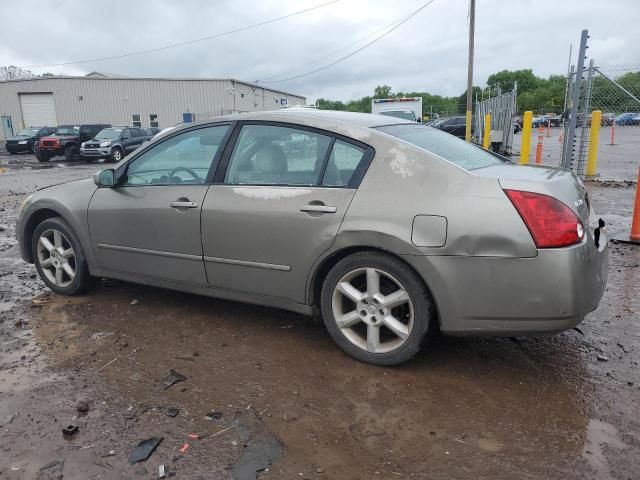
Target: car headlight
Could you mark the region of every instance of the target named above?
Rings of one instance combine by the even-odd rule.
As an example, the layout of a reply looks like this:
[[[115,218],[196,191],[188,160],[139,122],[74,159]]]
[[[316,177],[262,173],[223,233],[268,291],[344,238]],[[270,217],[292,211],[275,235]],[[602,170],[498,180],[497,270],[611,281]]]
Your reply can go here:
[[[111,145],[111,141],[100,142],[100,147],[107,147]]]
[[[24,145],[28,143],[27,141],[19,141],[18,144],[20,145]]]
[[[81,148],[85,148],[85,142],[82,142],[81,144]]]

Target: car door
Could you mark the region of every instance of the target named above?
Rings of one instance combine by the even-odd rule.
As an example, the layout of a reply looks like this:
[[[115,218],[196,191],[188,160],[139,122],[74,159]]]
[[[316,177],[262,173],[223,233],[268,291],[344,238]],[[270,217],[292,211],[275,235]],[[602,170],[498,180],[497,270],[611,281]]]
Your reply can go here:
[[[204,200],[202,215],[202,239],[205,264],[209,284],[214,287],[304,302],[307,274],[317,258],[331,246],[350,202],[373,154],[373,149],[354,141],[290,124],[248,122],[237,126],[232,137],[234,146],[228,145],[214,181]]]
[[[133,142],[134,142],[131,130],[130,128],[124,128],[121,134],[121,142],[124,152],[125,156],[129,153],[135,149]]]
[[[200,212],[210,178],[220,156],[230,124],[217,124],[180,131],[134,156],[118,173],[119,180],[115,188],[98,188],[90,203],[88,214],[89,229],[95,258],[100,267],[130,274],[196,284],[207,284],[202,256],[200,224]]]

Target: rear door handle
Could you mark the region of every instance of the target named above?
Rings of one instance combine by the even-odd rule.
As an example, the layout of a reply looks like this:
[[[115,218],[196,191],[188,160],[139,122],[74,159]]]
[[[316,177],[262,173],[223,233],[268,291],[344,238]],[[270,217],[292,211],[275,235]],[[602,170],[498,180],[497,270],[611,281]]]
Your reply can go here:
[[[197,202],[187,201],[175,201],[170,203],[171,207],[176,208],[195,208],[199,207]]]
[[[300,211],[305,212],[310,212],[331,213],[336,213],[338,209],[334,206],[331,206],[311,204],[308,204],[302,207],[301,207]]]

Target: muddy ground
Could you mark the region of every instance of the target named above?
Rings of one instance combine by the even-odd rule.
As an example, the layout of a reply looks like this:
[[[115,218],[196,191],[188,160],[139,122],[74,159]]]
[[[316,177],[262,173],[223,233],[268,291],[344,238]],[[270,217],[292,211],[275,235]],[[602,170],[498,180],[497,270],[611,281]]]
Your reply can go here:
[[[88,295],[71,298],[49,295],[31,266],[21,261],[14,235],[15,216],[23,197],[35,188],[88,175],[100,167],[54,163],[52,168],[38,169],[31,156],[0,157],[6,167],[0,179],[0,248],[0,479],[157,479],[159,464],[179,479],[246,479],[241,470],[267,469],[258,474],[260,479],[452,479],[640,478],[640,247],[612,245],[608,289],[599,307],[576,329],[551,337],[536,339],[439,338],[409,364],[390,369],[360,364],[340,352],[318,321],[285,312],[106,280]],[[628,227],[634,184],[620,183],[589,183],[593,206],[616,231]],[[131,465],[126,461],[135,444],[152,436],[164,439],[147,461]],[[162,391],[160,384],[171,368],[187,378]],[[74,436],[64,437],[61,430],[70,423],[80,427]],[[87,413],[77,411],[80,401],[88,401]],[[169,406],[178,408],[177,417],[167,416]]]

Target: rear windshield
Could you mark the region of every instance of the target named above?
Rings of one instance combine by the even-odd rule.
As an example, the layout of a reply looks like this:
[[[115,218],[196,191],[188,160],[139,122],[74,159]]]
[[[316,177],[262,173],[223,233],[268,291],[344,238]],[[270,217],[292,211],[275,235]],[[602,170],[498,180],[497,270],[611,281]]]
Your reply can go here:
[[[439,156],[467,170],[471,170],[506,163],[502,159],[472,144],[466,142],[448,133],[427,126],[416,124],[403,124],[378,127],[377,129]]]
[[[384,111],[380,112],[380,115],[388,116],[414,121],[416,120],[415,115],[412,111],[406,111],[395,110],[391,111]]]

